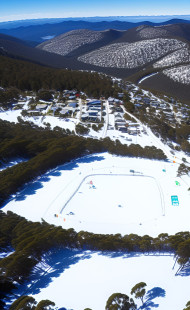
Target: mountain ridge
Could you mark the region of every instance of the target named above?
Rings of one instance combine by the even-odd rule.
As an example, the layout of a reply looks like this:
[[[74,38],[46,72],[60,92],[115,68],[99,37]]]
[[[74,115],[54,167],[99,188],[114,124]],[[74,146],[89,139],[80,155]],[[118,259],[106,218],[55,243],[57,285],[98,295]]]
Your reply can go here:
[[[115,21],[106,21],[92,22],[80,20],[81,21],[76,21],[70,20],[59,23],[52,24],[48,23],[40,25],[23,26],[11,29],[0,29],[1,33],[13,36],[21,39],[25,41],[31,41],[36,42],[36,45],[41,43],[45,41],[44,37],[52,35],[57,36],[72,30],[80,29],[84,29],[95,30],[100,31],[108,29],[127,30],[133,28],[143,25],[158,26],[170,24],[179,23],[190,24],[190,20],[176,19],[172,19],[167,21],[159,23],[155,23],[148,21],[139,22]]]

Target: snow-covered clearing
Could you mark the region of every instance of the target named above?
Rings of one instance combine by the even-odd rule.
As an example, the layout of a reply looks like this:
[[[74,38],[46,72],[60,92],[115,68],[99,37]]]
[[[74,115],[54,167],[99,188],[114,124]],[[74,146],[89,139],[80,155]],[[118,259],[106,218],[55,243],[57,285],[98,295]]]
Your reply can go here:
[[[173,257],[165,255],[153,256],[138,255],[138,253],[131,255],[116,253],[103,254],[95,252],[95,253],[89,251],[80,253],[76,251],[66,256],[62,253],[61,267],[56,271],[56,265],[52,267],[44,278],[43,284],[43,276],[38,283],[28,290],[29,295],[33,294],[34,298],[38,301],[51,297],[58,307],[66,307],[67,309],[80,310],[87,308],[95,310],[101,310],[105,309],[106,302],[110,295],[120,292],[129,295],[132,287],[136,284],[143,281],[147,284],[147,293],[145,300],[146,309],[151,309],[158,308],[161,310],[182,310],[189,299],[189,276],[174,276],[178,266],[172,271],[172,267],[174,263]],[[49,279],[50,284],[47,287],[47,279]],[[139,307],[141,303],[135,299]]]
[[[18,123],[18,117],[20,117],[25,121],[31,122],[32,123],[40,127],[46,127],[46,124],[49,123],[51,128],[52,129],[57,126],[64,129],[75,130],[75,123],[77,123],[79,121],[75,119],[62,119],[57,117],[51,116],[35,116],[27,117],[23,118],[21,115],[22,110],[18,109],[20,110],[12,110],[1,112],[0,113],[0,119],[11,122]]]
[[[154,161],[148,160],[115,156],[105,153],[101,154],[88,156],[59,167],[43,176],[34,182],[25,186],[24,190],[20,193],[4,207],[4,211],[10,210],[27,218],[33,221],[40,221],[42,217],[48,222],[56,225],[60,225],[65,228],[73,228],[77,231],[83,230],[98,233],[119,233],[123,234],[134,233],[141,235],[147,234],[156,237],[159,233],[166,232],[173,234],[180,231],[189,230],[190,198],[188,188],[190,187],[189,180],[189,176],[185,179],[176,177],[177,173],[178,165],[172,162]],[[179,206],[172,206],[171,201],[171,196],[177,195],[179,200]],[[179,181],[180,185],[176,185],[176,181]],[[134,175],[130,170],[135,170]]]
[[[110,226],[115,226],[113,229],[116,234],[119,231],[125,231],[125,226],[141,225],[145,222],[152,221],[164,215],[164,206],[160,192],[155,180],[147,177],[128,175],[115,175],[111,174],[103,175],[100,174],[87,177],[81,185],[76,194],[65,207],[61,213],[61,215],[65,216],[66,221],[70,221],[71,216],[78,227],[79,222],[87,231],[91,230],[91,227],[96,226],[95,231],[110,230]],[[70,214],[72,211],[74,215]]]

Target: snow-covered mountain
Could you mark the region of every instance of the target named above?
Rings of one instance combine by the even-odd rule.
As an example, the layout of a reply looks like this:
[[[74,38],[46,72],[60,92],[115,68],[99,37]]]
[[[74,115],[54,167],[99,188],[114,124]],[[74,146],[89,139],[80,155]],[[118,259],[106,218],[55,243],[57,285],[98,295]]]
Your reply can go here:
[[[155,60],[160,58],[161,56],[166,55],[171,52],[187,47],[187,44],[181,41],[174,39],[167,39],[157,38],[159,39],[144,40],[133,43],[117,43],[106,46],[92,52],[84,55],[78,58],[78,60],[91,64],[100,66],[105,67],[130,68],[135,68],[140,67]]]

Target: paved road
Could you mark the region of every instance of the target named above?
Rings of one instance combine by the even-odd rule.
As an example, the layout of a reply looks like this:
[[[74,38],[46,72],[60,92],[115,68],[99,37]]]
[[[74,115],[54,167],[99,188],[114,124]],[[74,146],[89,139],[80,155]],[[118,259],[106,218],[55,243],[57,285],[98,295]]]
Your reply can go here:
[[[106,110],[106,116],[105,120],[104,127],[102,135],[102,138],[105,138],[107,134],[107,132],[109,121],[109,104],[108,99],[105,104]]]

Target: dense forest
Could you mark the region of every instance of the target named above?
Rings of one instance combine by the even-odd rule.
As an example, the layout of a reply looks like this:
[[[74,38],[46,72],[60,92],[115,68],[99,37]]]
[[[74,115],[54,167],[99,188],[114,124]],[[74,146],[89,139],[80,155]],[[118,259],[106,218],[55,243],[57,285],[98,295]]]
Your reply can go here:
[[[114,91],[113,84],[111,78],[105,76],[105,75],[93,72],[77,71],[68,70],[64,69],[56,69],[50,68],[36,64],[21,60],[15,59],[10,58],[5,56],[0,56],[0,86],[5,88],[10,87],[15,87],[20,90],[37,91],[40,89],[52,89],[61,91],[65,89],[76,89],[85,92],[88,96],[92,96],[97,97],[103,96],[107,97],[112,95]]]
[[[41,128],[27,122],[20,123],[16,124],[4,121],[0,121],[0,164],[6,163],[15,158],[23,158],[25,161],[4,170],[0,172],[0,205],[2,205],[11,195],[16,193],[22,186],[28,182],[33,180],[38,176],[50,169],[54,168],[58,165],[68,162],[76,158],[93,153],[108,152],[112,154],[124,156],[165,160],[166,157],[163,151],[153,146],[147,146],[143,148],[139,145],[132,144],[128,146],[121,144],[119,140],[112,141],[108,138],[100,140],[78,136],[73,133],[55,127],[53,131]]]
[[[180,269],[176,272],[180,273],[190,265],[190,232],[180,232],[171,236],[166,233],[162,233],[158,237],[154,238],[147,235],[143,236],[139,236],[135,234],[131,234],[122,236],[120,234],[110,235],[95,234],[83,231],[77,233],[72,229],[67,230],[47,223],[43,220],[41,223],[28,221],[24,218],[9,211],[6,214],[0,211],[0,244],[1,252],[12,252],[10,255],[0,260],[0,282],[1,288],[0,293],[2,310],[4,306],[4,302],[8,299],[15,299],[13,293],[17,286],[22,285],[30,276],[34,272],[37,265],[45,254],[51,251],[55,254],[58,249],[74,249],[98,251],[109,251],[151,253],[170,253],[175,255],[176,261],[180,264]]]

